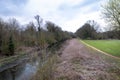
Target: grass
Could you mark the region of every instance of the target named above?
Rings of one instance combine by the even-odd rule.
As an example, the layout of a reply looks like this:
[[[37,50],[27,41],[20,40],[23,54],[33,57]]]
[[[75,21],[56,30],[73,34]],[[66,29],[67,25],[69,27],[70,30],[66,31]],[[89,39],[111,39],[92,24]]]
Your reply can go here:
[[[83,40],[84,42],[98,49],[110,54],[114,56],[120,57],[120,40]]]
[[[21,55],[16,55],[4,58],[0,60],[0,67],[11,62],[16,61],[23,57],[25,57],[25,54],[19,54]]]
[[[57,59],[57,55],[52,55],[52,56],[47,58],[46,62],[40,67],[39,68],[36,74],[34,75],[36,76],[32,76],[34,77],[30,80],[54,80],[54,76],[55,66]]]

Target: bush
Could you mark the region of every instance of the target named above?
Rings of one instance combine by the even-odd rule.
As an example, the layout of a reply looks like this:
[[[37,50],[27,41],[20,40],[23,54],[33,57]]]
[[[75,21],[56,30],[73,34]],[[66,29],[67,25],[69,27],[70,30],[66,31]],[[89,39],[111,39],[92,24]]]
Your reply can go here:
[[[14,55],[14,45],[13,41],[12,36],[10,36],[8,44],[8,49],[9,53],[8,56]]]
[[[57,57],[58,56],[54,55],[50,57],[49,57],[42,66],[41,66],[36,74],[31,80],[54,80],[54,75],[55,65]]]

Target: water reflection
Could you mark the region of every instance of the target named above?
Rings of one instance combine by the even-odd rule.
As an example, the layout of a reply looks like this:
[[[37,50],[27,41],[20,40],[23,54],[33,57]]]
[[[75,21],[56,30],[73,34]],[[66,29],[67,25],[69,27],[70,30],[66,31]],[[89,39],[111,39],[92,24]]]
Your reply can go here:
[[[12,68],[6,70],[0,73],[0,80],[29,80],[33,77],[31,76],[34,76],[37,71],[39,66],[40,66],[40,57],[38,56],[36,57],[35,57],[31,59],[27,60],[29,61],[24,61],[20,64],[16,66],[15,66]]]
[[[30,79],[37,71],[37,69],[39,64],[37,60],[33,65],[33,63],[31,64],[32,63],[27,63],[25,66],[23,71],[21,71],[23,72],[18,75],[20,76],[17,76],[15,80],[30,80]],[[19,74],[19,71],[18,72]]]

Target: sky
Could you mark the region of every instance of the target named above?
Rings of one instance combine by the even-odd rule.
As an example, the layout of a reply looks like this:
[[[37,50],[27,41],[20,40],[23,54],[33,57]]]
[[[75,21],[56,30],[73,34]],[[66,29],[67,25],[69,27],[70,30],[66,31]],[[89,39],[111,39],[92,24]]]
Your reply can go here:
[[[42,17],[44,21],[50,21],[61,27],[64,31],[65,30],[69,31],[74,32],[84,24],[85,24],[86,21],[91,20],[95,20],[100,26],[104,28],[106,26],[105,22],[102,17],[101,14],[101,8],[102,2],[103,4],[105,0],[0,0],[0,8],[1,6],[0,13],[0,17],[6,19],[6,20],[10,18],[16,18],[22,26],[30,22],[31,21],[35,22],[34,16],[36,15],[40,15],[41,19]]]

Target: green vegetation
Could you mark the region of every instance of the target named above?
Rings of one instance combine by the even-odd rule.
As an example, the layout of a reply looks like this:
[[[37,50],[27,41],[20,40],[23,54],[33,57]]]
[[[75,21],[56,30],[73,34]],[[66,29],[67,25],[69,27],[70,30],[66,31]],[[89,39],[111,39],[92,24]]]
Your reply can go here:
[[[61,41],[72,38],[73,34],[73,33],[65,31],[64,31],[57,25],[49,21],[45,21],[47,22],[43,25],[42,26],[43,22],[43,19],[38,15],[36,16],[35,17],[37,24],[36,24],[32,22],[30,22],[26,25],[23,26],[25,26],[23,29],[22,25],[20,25],[16,19],[11,19],[8,21],[4,21],[4,20],[0,18],[0,57],[3,56],[11,56],[16,55],[17,52],[18,54],[18,49],[21,47],[39,47],[40,51],[42,49],[44,49],[50,45],[55,43]]]
[[[12,36],[10,36],[8,45],[9,49],[9,54],[7,55],[14,55],[14,44],[12,38]]]
[[[90,45],[95,47],[101,50],[110,54],[114,56],[116,56],[120,57],[120,40],[82,40],[85,42]]]

